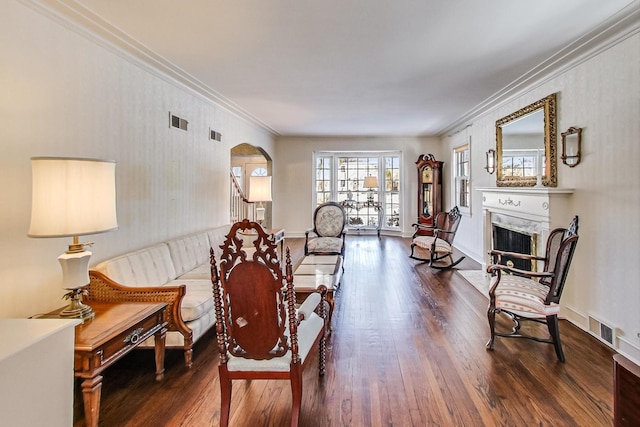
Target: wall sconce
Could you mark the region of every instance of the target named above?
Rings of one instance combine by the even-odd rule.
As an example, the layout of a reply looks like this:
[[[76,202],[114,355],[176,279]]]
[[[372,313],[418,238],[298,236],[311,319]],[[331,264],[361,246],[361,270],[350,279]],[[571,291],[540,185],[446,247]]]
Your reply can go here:
[[[565,132],[561,133],[562,137],[562,153],[561,158],[564,164],[570,167],[574,167],[581,162],[581,133],[582,129],[577,127],[571,127]]]
[[[101,233],[117,229],[115,172],[116,162],[110,161],[74,158],[34,157],[32,161],[32,203],[30,227],[28,233],[28,237],[45,238],[72,237],[73,241],[68,247],[67,251],[58,257],[63,273],[63,287],[69,291],[65,296],[70,300],[69,306],[60,313],[60,317],[88,319],[93,317],[94,313],[91,307],[82,303],[83,288],[89,284],[88,264],[92,253],[84,249],[92,243],[80,243],[78,236]]]
[[[271,176],[251,176],[249,179],[249,196],[248,198],[249,202],[259,202],[259,206],[255,209],[256,213],[256,219],[261,225],[265,218],[265,209],[262,202],[268,202],[272,201],[271,182]]]
[[[493,149],[489,149],[486,153],[486,164],[485,168],[489,174],[493,174],[495,171],[496,165],[495,167],[496,159],[496,151]]]

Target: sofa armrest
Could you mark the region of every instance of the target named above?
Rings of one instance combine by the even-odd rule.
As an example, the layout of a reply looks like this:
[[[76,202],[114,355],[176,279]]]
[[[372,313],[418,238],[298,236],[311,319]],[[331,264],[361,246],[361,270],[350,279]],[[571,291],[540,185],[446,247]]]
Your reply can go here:
[[[181,302],[186,292],[186,285],[171,286],[135,287],[122,285],[114,281],[99,271],[93,270],[89,270],[90,282],[86,289],[88,290],[88,294],[85,298],[86,301],[91,301],[112,303],[133,302],[165,302],[168,304],[166,312],[167,327],[169,331],[177,331],[184,335],[186,342],[191,342],[193,333],[189,327],[183,321],[180,310]]]

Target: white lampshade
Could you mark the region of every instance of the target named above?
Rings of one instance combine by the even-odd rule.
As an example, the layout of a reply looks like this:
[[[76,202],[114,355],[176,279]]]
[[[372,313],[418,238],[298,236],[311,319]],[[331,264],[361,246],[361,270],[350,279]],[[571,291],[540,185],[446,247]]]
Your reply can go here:
[[[32,201],[31,220],[28,237],[55,237],[76,236],[106,232],[118,228],[116,210],[115,162],[91,159],[40,157],[33,157],[32,162]]]
[[[271,176],[251,176],[249,184],[249,194],[248,198],[249,202],[263,202],[272,201],[271,184]]]
[[[365,176],[363,187],[366,188],[377,188],[378,186],[378,182],[377,177],[373,176],[367,176],[366,178]]]

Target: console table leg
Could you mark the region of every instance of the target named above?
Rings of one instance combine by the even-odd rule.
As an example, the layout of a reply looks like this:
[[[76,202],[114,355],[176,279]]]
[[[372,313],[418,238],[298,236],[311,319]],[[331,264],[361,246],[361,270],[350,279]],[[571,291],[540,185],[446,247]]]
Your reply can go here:
[[[103,377],[99,375],[95,376],[95,377],[86,379],[81,383],[82,388],[85,417],[87,427],[97,427],[99,416],[102,383]]]
[[[164,376],[164,369],[165,347],[165,343],[167,328],[163,328],[155,334],[155,352],[156,374],[156,381],[162,380]]]

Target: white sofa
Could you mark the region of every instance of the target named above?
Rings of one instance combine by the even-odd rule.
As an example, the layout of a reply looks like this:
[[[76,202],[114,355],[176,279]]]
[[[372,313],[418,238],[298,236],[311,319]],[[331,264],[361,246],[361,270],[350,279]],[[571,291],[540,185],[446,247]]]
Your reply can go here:
[[[184,348],[186,366],[190,368],[192,364],[192,348],[194,343],[215,324],[215,317],[210,267],[210,248],[213,248],[215,256],[219,259],[222,245],[231,225],[225,225],[151,246],[101,262],[90,271],[90,283],[86,301],[121,302],[168,302],[166,314],[168,325],[166,348]],[[153,337],[142,343],[140,347],[154,347]]]

